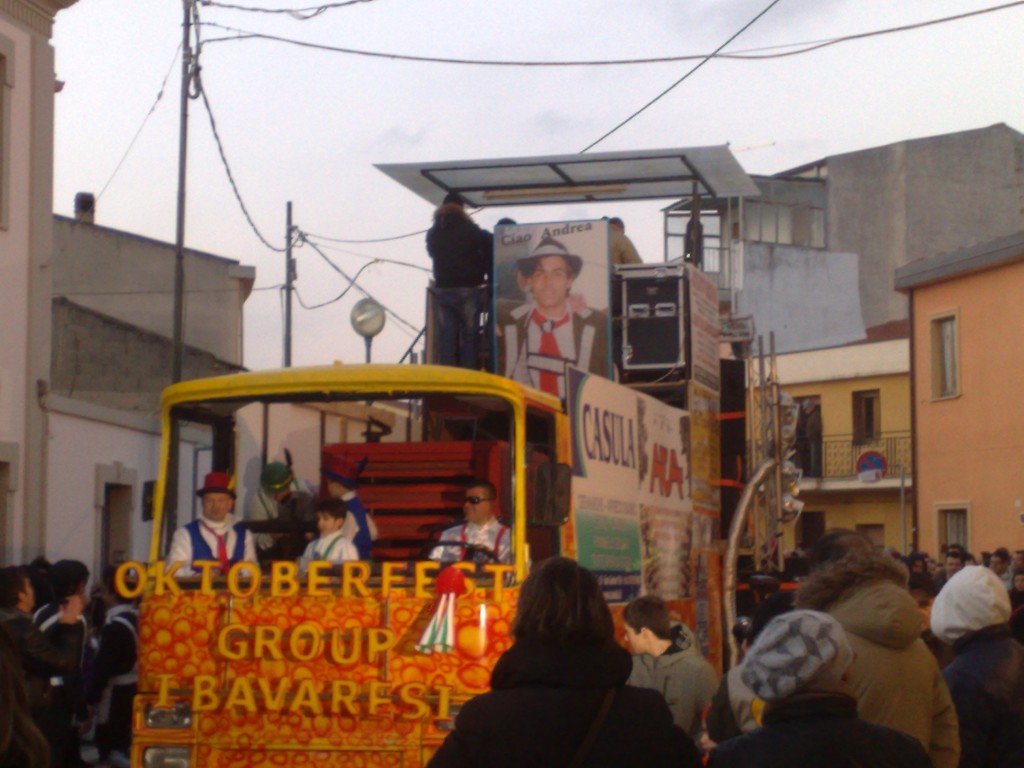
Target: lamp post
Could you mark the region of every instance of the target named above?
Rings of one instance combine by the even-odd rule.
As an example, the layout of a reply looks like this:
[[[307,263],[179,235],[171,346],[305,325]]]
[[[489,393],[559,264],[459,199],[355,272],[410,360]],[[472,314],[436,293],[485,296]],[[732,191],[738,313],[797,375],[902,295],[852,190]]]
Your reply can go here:
[[[899,505],[901,524],[903,555],[905,556],[909,554],[908,548],[907,527],[905,499],[905,474],[906,466],[901,463],[896,465],[899,470],[900,488]]]
[[[368,297],[362,299],[355,304],[351,310],[350,319],[353,329],[364,338],[366,347],[366,363],[371,363],[371,355],[372,339],[381,332],[385,324],[386,317],[384,309],[378,302]]]
[[[873,483],[881,479],[887,472],[889,468],[899,470],[899,510],[901,526],[902,554],[908,555],[908,545],[906,511],[905,496],[906,465],[901,462],[887,466],[884,470],[874,469],[858,473],[858,480],[863,483]]]

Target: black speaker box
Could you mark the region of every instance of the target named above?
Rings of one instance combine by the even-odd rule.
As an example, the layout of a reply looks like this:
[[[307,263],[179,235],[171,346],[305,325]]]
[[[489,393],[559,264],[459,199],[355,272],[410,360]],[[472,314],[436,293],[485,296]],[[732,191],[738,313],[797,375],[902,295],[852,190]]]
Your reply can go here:
[[[652,268],[621,271],[621,309],[622,349],[621,366],[623,370],[668,369],[684,366],[686,360],[685,337],[685,283],[682,269]]]

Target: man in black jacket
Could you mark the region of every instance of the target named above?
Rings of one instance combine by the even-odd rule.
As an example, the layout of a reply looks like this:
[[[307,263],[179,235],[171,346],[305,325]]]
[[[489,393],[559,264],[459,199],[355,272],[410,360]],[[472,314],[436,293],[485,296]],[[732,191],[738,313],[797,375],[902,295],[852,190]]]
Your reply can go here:
[[[440,364],[475,369],[479,368],[479,351],[478,334],[486,287],[492,267],[493,236],[473,222],[465,212],[463,198],[457,193],[452,192],[445,196],[443,203],[434,213],[434,222],[426,236],[426,247],[433,262],[434,284],[434,299],[439,328],[439,344],[438,351]]]
[[[85,701],[81,667],[88,625],[80,610],[76,619],[80,639],[77,646],[78,667],[70,673],[51,678],[52,690],[47,708],[47,722],[43,730],[50,743],[61,747],[54,749],[53,765],[77,768],[82,765],[80,754],[80,726],[88,722],[89,716]],[[86,605],[85,592],[90,572],[83,562],[73,560],[60,560],[51,567],[49,576],[54,593],[54,600],[38,609],[33,616],[34,623],[46,637],[54,639],[66,632],[61,626],[69,603]]]
[[[0,622],[4,623],[16,643],[26,678],[30,706],[33,719],[52,746],[53,759],[50,765],[61,765],[59,746],[65,743],[63,734],[55,736],[53,727],[57,702],[53,680],[77,674],[80,668],[82,646],[84,641],[84,626],[80,619],[85,606],[84,599],[78,594],[67,599],[45,635],[33,622],[31,613],[35,604],[35,595],[26,569],[21,567],[0,568]]]

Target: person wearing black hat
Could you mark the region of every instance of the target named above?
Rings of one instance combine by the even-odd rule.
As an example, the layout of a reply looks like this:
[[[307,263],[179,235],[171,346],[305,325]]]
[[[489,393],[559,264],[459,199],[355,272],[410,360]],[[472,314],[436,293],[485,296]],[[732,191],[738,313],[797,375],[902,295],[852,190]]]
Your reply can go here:
[[[199,518],[179,527],[173,535],[166,565],[181,563],[178,574],[184,576],[193,575],[198,572],[193,563],[200,561],[216,561],[220,563],[221,572],[225,574],[233,564],[242,561],[257,563],[253,536],[236,519],[232,512],[236,496],[231,476],[224,472],[211,472],[206,475],[204,485],[196,492],[202,501],[202,511]]]
[[[457,193],[452,192],[445,196],[443,204],[434,212],[434,221],[426,236],[427,251],[433,262],[434,285],[433,294],[439,328],[438,360],[440,364],[475,369],[479,367],[479,348],[478,333],[487,285],[492,268],[493,236],[473,222],[465,212],[463,198]]]
[[[565,397],[564,372],[567,363],[582,369],[606,373],[608,356],[607,320],[601,313],[587,308],[574,312],[569,301],[570,291],[583,266],[583,259],[554,238],[545,237],[530,254],[519,259],[517,265],[530,299],[509,313],[511,321],[501,326],[499,370],[508,377],[559,397]]]

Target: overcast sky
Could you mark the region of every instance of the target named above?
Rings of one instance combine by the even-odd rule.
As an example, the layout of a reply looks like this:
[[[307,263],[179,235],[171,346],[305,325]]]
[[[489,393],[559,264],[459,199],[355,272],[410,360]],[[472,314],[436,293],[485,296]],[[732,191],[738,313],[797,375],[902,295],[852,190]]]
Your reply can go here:
[[[357,240],[395,236],[429,227],[432,207],[372,167],[374,163],[432,161],[579,152],[685,74],[695,62],[581,68],[507,68],[397,61],[314,50],[271,40],[207,42],[201,52],[202,79],[237,185],[257,227],[274,246],[283,246],[286,202],[293,201],[295,225],[314,235]],[[833,154],[1003,122],[1024,131],[1024,4],[1004,10],[905,32],[846,42],[799,55],[761,60],[712,60],[656,104],[591,151],[639,150],[729,143],[746,172],[770,174]],[[227,0],[200,7],[203,40],[234,35],[208,23],[331,46],[420,56],[525,61],[613,60],[710,53],[768,6],[770,0],[373,0],[327,11],[309,20],[226,7],[306,9],[318,0]],[[153,104],[156,108],[97,205],[97,224],[174,242],[176,208],[182,6],[180,0],[81,0],[58,15],[54,36],[58,77],[67,84],[57,97],[55,212],[71,215],[76,191],[101,193]],[[284,257],[261,244],[241,213],[221,163],[201,100],[190,101],[186,245],[256,266],[258,289],[246,303],[245,362],[252,369],[276,367],[282,363]],[[724,51],[737,52],[817,41],[951,16],[1000,5],[994,0],[781,0]],[[349,325],[349,311],[362,294],[354,290],[341,300],[311,311],[295,305],[293,362],[298,365],[361,361],[364,347]],[[661,202],[486,211],[476,217],[488,229],[504,214],[523,222],[621,215],[646,262],[663,258]],[[378,262],[361,273],[358,283],[411,324],[421,327],[427,271]],[[382,244],[324,244],[326,254],[351,275],[375,256],[430,267],[421,235]],[[309,245],[297,250],[299,291],[308,306],[334,299],[348,284]],[[391,318],[374,347],[374,360],[397,361],[415,333]],[[163,99],[155,100],[169,71]]]

